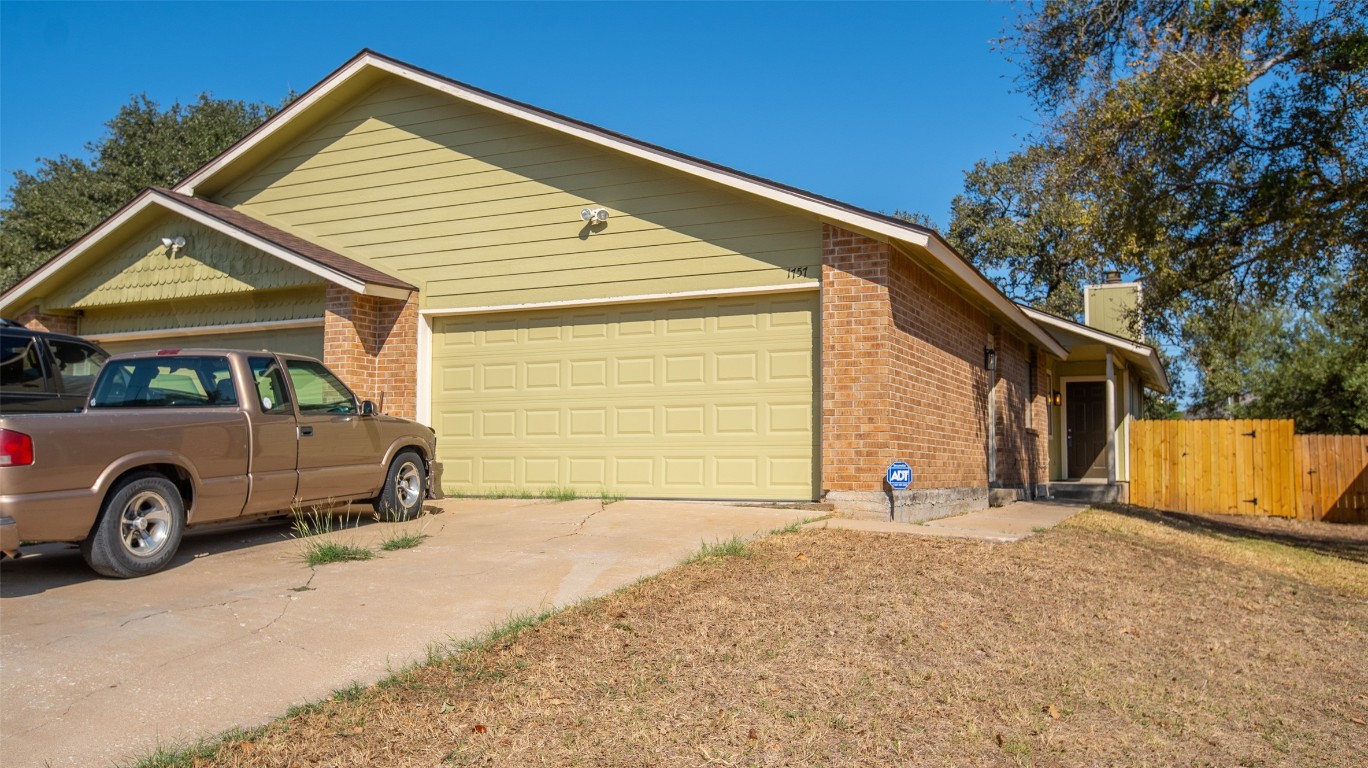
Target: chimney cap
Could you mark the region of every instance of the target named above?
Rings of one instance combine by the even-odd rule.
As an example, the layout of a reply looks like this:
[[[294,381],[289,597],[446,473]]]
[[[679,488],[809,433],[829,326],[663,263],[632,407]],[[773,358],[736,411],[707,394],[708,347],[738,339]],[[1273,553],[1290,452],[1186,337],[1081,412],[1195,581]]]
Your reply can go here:
[[[1117,270],[1109,270],[1104,273],[1104,284],[1115,284],[1121,282],[1121,273]]]

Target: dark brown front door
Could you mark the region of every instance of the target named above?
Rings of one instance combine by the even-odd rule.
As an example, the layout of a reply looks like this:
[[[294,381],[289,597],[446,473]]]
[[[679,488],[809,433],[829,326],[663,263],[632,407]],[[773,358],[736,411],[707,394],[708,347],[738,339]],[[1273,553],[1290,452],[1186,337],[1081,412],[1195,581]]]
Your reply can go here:
[[[1069,479],[1092,478],[1106,478],[1107,474],[1105,459],[1106,437],[1106,395],[1104,382],[1071,382],[1066,384],[1066,422],[1067,464]]]

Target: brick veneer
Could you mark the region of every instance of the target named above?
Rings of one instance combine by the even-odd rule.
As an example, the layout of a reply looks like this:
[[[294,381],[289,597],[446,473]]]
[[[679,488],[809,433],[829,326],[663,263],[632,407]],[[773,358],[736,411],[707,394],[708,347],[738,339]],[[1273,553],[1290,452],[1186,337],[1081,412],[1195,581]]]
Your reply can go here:
[[[998,380],[995,395],[997,401],[996,416],[997,486],[1021,490],[1020,498],[1031,498],[1036,487],[1048,482],[1048,407],[1045,396],[1048,379],[1047,365],[1041,353],[1018,338],[999,329],[995,338],[995,347],[998,351]],[[1032,358],[1036,362],[1034,387],[1030,382]],[[1025,421],[1029,410],[1030,422]]]
[[[416,417],[417,339],[418,318],[416,293],[404,300],[359,295],[340,286],[329,284],[325,297],[324,362],[364,399],[380,402],[382,392],[385,413],[408,418]]]
[[[1028,435],[1022,423],[1022,399],[1010,401],[1010,393],[1019,390],[1026,378],[1025,343],[996,331],[987,314],[888,244],[824,223],[822,285],[822,488],[827,499],[846,512],[911,520],[931,518],[988,505],[988,372],[984,366],[984,346],[1011,346],[999,356],[998,423],[999,481],[1047,476],[1043,409],[1032,414],[1040,435]],[[888,463],[906,459],[915,474],[909,494],[899,494],[896,508],[884,489],[883,476]],[[1010,458],[1010,469],[1000,464]]]
[[[33,330],[70,334],[75,335],[77,331],[77,317],[44,313],[35,305],[21,313],[15,318],[15,322]]]

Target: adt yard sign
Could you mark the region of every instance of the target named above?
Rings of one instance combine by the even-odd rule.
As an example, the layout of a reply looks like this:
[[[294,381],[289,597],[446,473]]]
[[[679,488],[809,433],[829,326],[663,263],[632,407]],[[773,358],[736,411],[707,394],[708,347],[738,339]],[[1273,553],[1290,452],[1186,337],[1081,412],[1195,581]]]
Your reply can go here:
[[[886,475],[886,480],[893,490],[906,490],[912,481],[912,472],[910,467],[906,462],[899,461],[891,464],[888,468]]]

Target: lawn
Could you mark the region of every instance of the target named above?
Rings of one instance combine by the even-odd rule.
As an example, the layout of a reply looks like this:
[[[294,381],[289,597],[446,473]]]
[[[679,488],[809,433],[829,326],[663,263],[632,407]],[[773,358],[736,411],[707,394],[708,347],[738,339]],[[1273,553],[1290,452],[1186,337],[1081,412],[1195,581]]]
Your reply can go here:
[[[1368,528],[1093,511],[1016,545],[818,529],[775,535],[744,548],[733,546],[599,600],[583,604],[367,689],[357,687],[243,737],[145,763],[230,766],[584,765],[588,766],[817,765],[1366,765],[1368,755]]]

